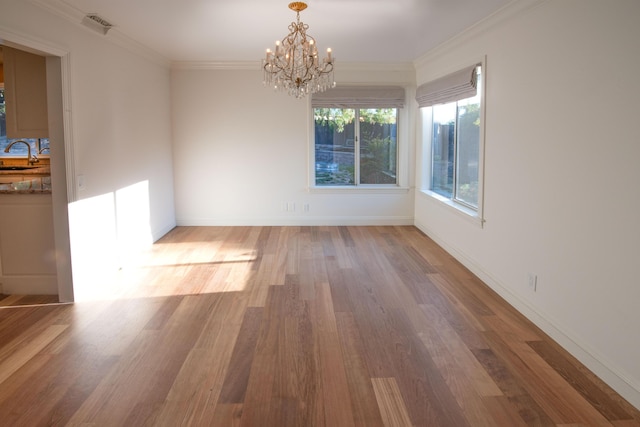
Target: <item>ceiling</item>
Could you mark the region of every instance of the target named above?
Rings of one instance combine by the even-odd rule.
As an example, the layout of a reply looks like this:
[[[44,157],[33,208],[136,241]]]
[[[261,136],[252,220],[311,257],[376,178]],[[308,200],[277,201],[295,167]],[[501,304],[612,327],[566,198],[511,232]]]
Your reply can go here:
[[[70,7],[83,14],[95,13],[115,26],[113,30],[133,39],[170,60],[179,61],[250,61],[262,59],[265,50],[288,33],[287,27],[297,17],[288,7],[289,0],[38,0],[52,7],[61,6]],[[331,47],[337,62],[411,62],[436,46],[506,5],[512,0],[307,0],[308,8],[301,13],[301,21],[309,25],[308,34],[314,37],[321,52]]]

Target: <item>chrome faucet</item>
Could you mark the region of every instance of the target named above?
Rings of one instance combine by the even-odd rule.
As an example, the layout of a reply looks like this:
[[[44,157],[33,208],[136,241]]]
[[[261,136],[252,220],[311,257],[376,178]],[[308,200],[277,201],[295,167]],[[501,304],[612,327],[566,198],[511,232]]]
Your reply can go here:
[[[32,155],[31,150],[31,146],[27,141],[23,140],[18,140],[11,142],[4,150],[5,153],[9,153],[10,150],[13,146],[14,145],[18,143],[23,143],[27,145],[28,152],[27,156],[28,162],[31,166],[34,162],[35,163],[39,162],[39,160],[35,154]]]

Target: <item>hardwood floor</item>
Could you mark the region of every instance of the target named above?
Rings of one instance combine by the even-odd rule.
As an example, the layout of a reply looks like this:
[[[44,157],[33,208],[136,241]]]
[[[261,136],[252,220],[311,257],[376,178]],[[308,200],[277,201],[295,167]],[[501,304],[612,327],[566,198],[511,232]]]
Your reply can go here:
[[[0,426],[339,426],[640,426],[640,412],[628,404],[417,229],[408,227],[178,227],[161,239],[137,265],[125,268],[114,281],[119,297],[64,305],[0,306]]]
[[[55,303],[59,302],[57,295],[8,295],[0,294],[0,307],[7,306],[23,306],[37,304],[48,304]]]

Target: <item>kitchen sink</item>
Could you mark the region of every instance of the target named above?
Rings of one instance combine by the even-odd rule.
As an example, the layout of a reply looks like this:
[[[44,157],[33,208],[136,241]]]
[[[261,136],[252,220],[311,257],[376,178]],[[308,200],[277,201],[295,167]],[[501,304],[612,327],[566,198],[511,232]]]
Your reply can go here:
[[[27,166],[11,165],[13,166],[0,165],[0,171],[17,171],[33,169],[39,167],[37,166]]]

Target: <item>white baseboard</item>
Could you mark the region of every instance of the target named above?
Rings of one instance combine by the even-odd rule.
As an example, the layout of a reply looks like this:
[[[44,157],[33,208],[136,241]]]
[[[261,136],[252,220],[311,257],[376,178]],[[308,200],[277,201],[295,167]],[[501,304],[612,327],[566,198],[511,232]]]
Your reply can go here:
[[[465,253],[450,245],[439,236],[419,221],[415,221],[414,225],[443,248],[473,273],[512,306],[536,325],[567,351],[571,354],[636,408],[640,409],[640,386],[636,385],[633,379],[597,352],[568,332],[556,319],[525,301],[511,291],[507,286],[496,279]]]
[[[161,227],[154,230],[152,230],[152,239],[154,243],[170,231],[177,226],[175,221],[170,222],[172,223],[168,223]]]
[[[345,225],[356,226],[373,226],[414,225],[413,217],[407,216],[395,216],[391,217],[373,216],[369,217],[365,216],[360,216],[356,217],[352,216],[345,217],[331,216],[326,217],[314,216],[302,216],[292,217],[288,217],[240,218],[236,217],[232,218],[200,218],[188,217],[177,219],[177,226],[341,226]]]

